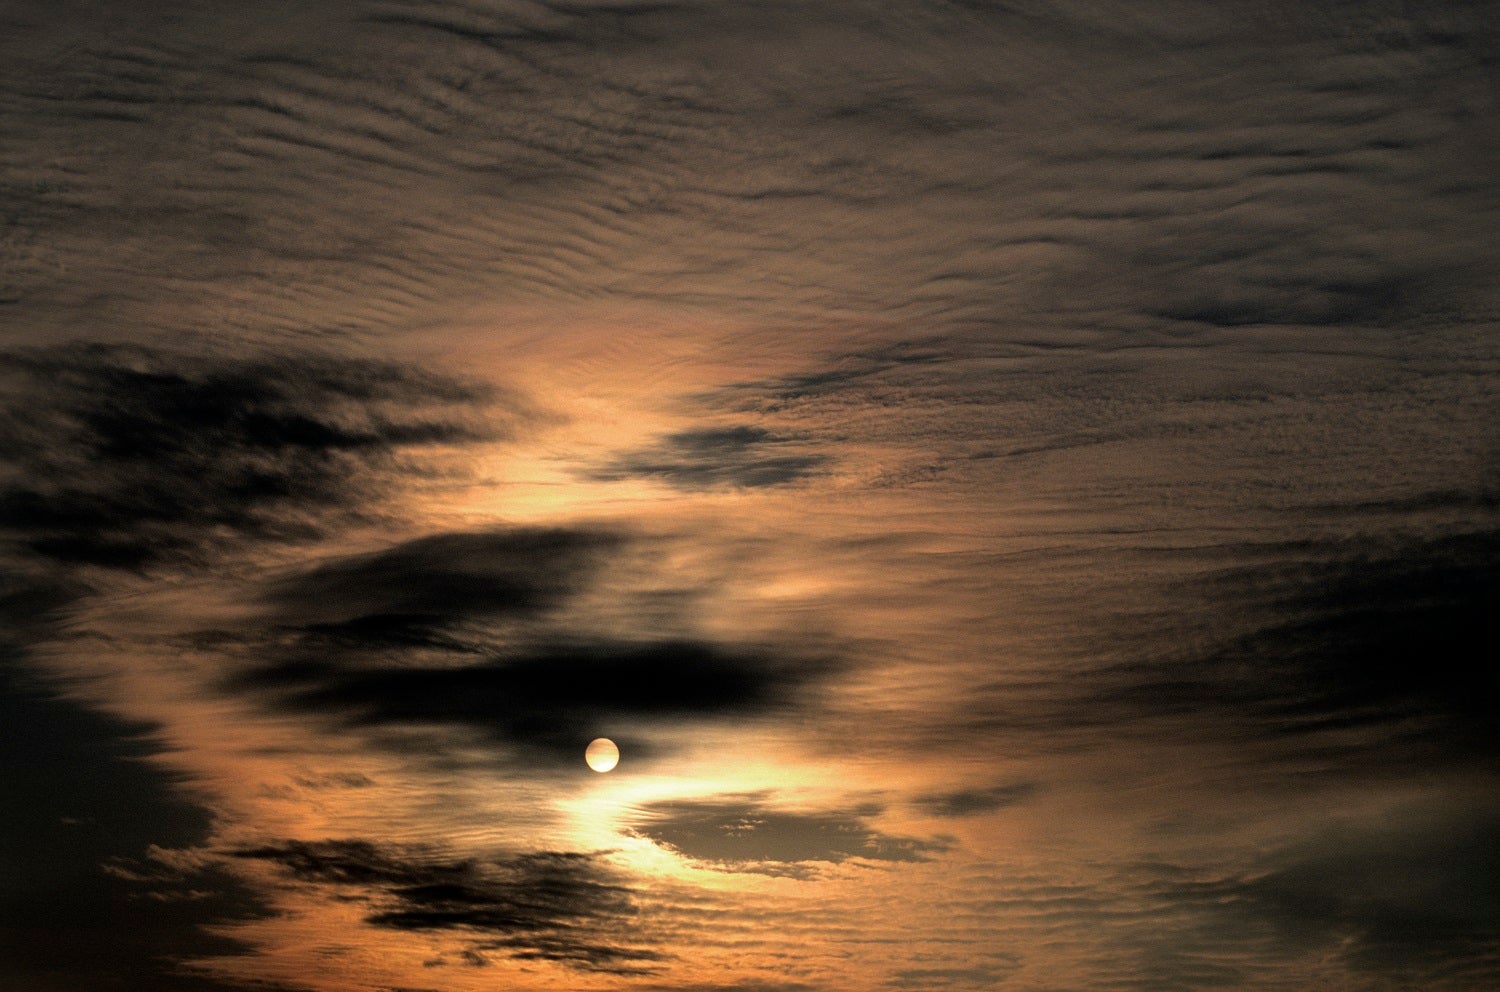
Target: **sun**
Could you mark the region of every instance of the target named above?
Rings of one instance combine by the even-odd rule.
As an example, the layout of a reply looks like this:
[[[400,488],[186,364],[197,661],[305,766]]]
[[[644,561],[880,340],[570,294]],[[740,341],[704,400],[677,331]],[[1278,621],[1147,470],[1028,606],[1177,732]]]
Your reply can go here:
[[[597,738],[588,745],[585,755],[585,759],[590,768],[599,773],[606,773],[615,768],[619,761],[620,753],[616,744],[608,738]]]

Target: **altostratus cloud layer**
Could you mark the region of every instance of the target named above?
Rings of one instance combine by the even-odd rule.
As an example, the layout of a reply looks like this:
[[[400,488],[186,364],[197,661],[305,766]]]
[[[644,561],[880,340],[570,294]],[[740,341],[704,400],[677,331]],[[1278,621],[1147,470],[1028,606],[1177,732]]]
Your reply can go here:
[[[1450,3],[1407,12],[1375,3],[1238,5],[1221,13],[1173,5],[805,4],[322,4],[294,12],[268,2],[156,16],[121,9],[87,18],[52,8],[14,7],[6,43],[6,110],[25,127],[4,151],[14,206],[6,298],[27,327],[65,337],[218,329],[251,337],[407,328],[493,305],[689,307],[761,321],[899,321],[904,335],[1000,322],[1022,340],[1105,327],[1378,326],[1485,305],[1489,131],[1488,27],[1477,10]]]
[[[51,990],[732,989],[1473,989],[1497,980],[1495,737],[1480,676],[1497,604],[1494,292],[1495,30],[1477,6],[1396,4],[553,3],[217,3],[169,12],[12,4],[0,32],[4,230],[0,300],[0,604],[7,763],[0,983]],[[582,745],[607,734],[626,757],[608,777],[582,768]]]

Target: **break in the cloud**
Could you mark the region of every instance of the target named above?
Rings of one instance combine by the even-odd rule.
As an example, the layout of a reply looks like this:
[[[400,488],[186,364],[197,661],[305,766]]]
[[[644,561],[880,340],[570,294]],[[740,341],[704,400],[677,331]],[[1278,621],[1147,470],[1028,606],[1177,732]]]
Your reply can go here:
[[[668,435],[656,446],[626,453],[604,466],[590,471],[590,478],[611,481],[634,477],[657,479],[678,489],[754,488],[784,485],[824,470],[832,460],[830,455],[811,453],[780,453],[797,441],[756,426],[738,425],[729,427],[692,429]]]
[[[886,834],[871,826],[868,821],[881,812],[877,807],[843,811],[805,811],[779,808],[763,793],[699,799],[665,800],[642,805],[633,832],[684,856],[723,870],[766,874],[813,877],[818,866],[857,860],[881,862],[923,862],[951,848],[951,842],[942,838],[923,839]]]
[[[520,959],[556,961],[583,970],[628,974],[650,970],[650,963],[663,959],[663,953],[641,945],[634,891],[594,855],[572,852],[540,851],[503,857],[454,859],[430,850],[402,850],[361,840],[328,840],[312,842],[294,841],[233,851],[235,857],[275,862],[304,884],[351,889],[370,905],[365,921],[373,926],[408,931],[447,932],[465,941],[460,960],[481,964],[487,951]]]
[[[77,345],[11,352],[3,358],[6,392],[0,412],[0,439],[14,466],[0,485],[0,534],[29,555],[54,562],[140,569],[166,561],[194,559],[208,548],[237,542],[307,539],[323,534],[330,514],[359,515],[383,488],[382,472],[410,449],[475,440],[489,432],[473,409],[493,394],[487,389],[381,361],[313,353],[235,358],[196,356],[140,346]]]

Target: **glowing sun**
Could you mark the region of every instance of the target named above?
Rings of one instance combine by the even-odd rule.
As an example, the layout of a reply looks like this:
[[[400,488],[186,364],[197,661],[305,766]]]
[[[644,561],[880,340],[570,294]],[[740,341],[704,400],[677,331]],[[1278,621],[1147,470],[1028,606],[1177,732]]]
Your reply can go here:
[[[619,749],[612,740],[605,738],[599,738],[592,741],[586,749],[585,759],[590,768],[599,773],[605,773],[611,771],[618,763],[620,755]]]

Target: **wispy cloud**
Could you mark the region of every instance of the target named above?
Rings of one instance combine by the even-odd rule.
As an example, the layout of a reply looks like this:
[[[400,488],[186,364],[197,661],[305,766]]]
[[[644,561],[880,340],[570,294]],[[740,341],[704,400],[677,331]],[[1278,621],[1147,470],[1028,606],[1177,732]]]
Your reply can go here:
[[[940,817],[961,817],[987,813],[1028,802],[1041,790],[1036,782],[1018,782],[980,788],[963,789],[917,797],[916,804],[928,814]]]
[[[1452,810],[1424,815],[1407,814],[1379,825],[1344,826],[1269,854],[1255,870],[1220,878],[1158,876],[1143,887],[1166,907],[1198,916],[1205,932],[1231,927],[1263,941],[1260,960],[1333,952],[1357,974],[1419,984],[1441,980],[1483,984],[1494,976],[1493,962],[1485,960],[1500,931],[1500,887],[1497,883],[1497,824],[1488,812],[1455,814]]]
[[[408,931],[447,932],[463,937],[469,964],[482,963],[485,951],[525,960],[550,960],[588,971],[634,974],[652,970],[652,963],[663,959],[663,953],[641,945],[634,891],[594,855],[544,850],[499,858],[445,859],[440,852],[396,849],[361,840],[327,840],[312,842],[297,841],[233,851],[234,857],[275,862],[304,884],[344,887],[359,893],[371,908],[365,922],[377,927]]]
[[[797,440],[749,424],[728,427],[692,429],[668,435],[656,446],[622,454],[603,466],[589,470],[588,477],[608,481],[637,477],[659,480],[679,489],[754,488],[785,485],[820,472],[834,459],[824,453],[783,453],[788,447],[797,450]]]
[[[1215,567],[1201,562],[1191,583],[1167,594],[1176,597],[1163,616],[1143,616],[1140,629],[1123,617],[1110,641],[1095,641],[1096,664],[1063,668],[1052,679],[1044,676],[988,685],[966,703],[965,725],[1057,748],[1112,747],[1121,737],[1155,742],[1233,740],[1249,763],[1312,758],[1331,775],[1380,774],[1416,764],[1486,762],[1495,745],[1494,728],[1481,701],[1482,661],[1500,596],[1495,534],[1481,531],[1430,539],[1356,539],[1236,548],[1237,565]],[[1204,552],[1159,552],[1186,565]]]

